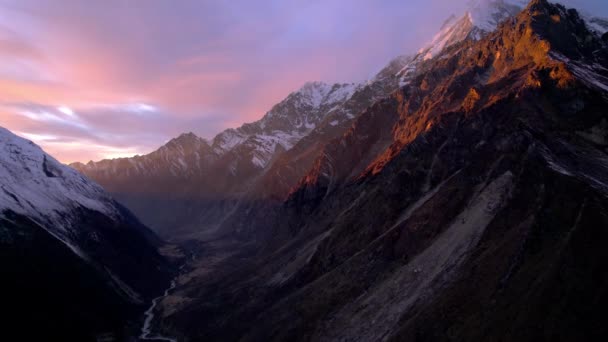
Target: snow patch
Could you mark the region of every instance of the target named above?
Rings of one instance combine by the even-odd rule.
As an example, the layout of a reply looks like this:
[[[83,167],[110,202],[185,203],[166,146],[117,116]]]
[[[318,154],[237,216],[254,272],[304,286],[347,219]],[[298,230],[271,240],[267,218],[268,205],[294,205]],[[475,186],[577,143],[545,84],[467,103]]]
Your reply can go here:
[[[600,90],[608,92],[608,77],[601,75],[594,67],[580,64],[571,61],[568,65],[574,74],[585,83]]]
[[[216,152],[221,154],[225,152],[230,150],[247,139],[248,136],[242,134],[238,132],[234,129],[228,129],[217,135],[213,140],[213,147]]]

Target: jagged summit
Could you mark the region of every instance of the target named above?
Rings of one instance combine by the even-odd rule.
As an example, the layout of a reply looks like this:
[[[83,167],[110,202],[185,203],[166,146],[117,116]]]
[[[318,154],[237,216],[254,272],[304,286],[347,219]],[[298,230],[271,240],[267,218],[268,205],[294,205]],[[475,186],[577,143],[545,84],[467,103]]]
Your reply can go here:
[[[276,105],[260,120],[252,124],[267,132],[278,130],[287,132],[292,130],[303,131],[308,131],[314,128],[324,117],[328,109],[345,101],[351,96],[358,85],[352,83],[338,84],[331,85],[323,82],[307,82],[298,90],[290,94],[283,101]]]
[[[521,11],[527,3],[527,1],[511,0],[474,0],[468,3],[468,9],[466,13],[460,17],[453,15],[448,18],[441,27],[440,31],[433,39],[429,45],[419,51],[423,59],[427,60],[436,56],[447,47],[468,38],[476,40],[495,29],[497,25],[506,19],[515,15]]]
[[[521,9],[525,8],[529,1],[523,0],[471,0],[468,5],[468,9],[467,13],[473,25],[483,31],[488,32],[493,31],[497,26],[500,23],[506,19],[518,13]]]
[[[425,61],[438,57],[448,48],[453,45],[468,39],[474,40],[478,40],[494,30],[498,24],[508,18],[512,17],[522,10],[526,2],[517,0],[474,0],[468,3],[468,11],[461,16],[451,15],[442,25],[439,31],[433,38],[430,43],[419,50],[416,56],[411,59],[397,74],[400,79],[400,85],[408,85],[413,76],[417,74],[419,66]]]
[[[202,139],[192,132],[187,132],[181,134],[177,137],[174,139],[179,140],[195,140]]]
[[[177,137],[172,139],[165,144],[161,149],[162,151],[163,147],[170,149],[179,149],[196,150],[201,149],[202,146],[210,146],[206,139],[202,138],[191,132],[181,134]]]

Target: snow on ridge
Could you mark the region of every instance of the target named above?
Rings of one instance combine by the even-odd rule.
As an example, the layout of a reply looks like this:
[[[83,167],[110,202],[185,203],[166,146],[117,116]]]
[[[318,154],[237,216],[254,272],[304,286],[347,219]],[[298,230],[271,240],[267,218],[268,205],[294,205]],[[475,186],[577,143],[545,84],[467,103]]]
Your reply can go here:
[[[315,108],[318,108],[331,90],[331,86],[325,83],[321,82],[308,82],[301,88],[295,93],[299,94],[309,101],[309,104]]]
[[[452,25],[445,28],[436,35],[430,45],[425,49],[423,49],[423,59],[426,60],[436,57],[447,47],[463,40],[468,36],[472,29],[472,20],[469,13]]]
[[[261,134],[252,136],[247,142],[255,146],[252,158],[252,163],[260,168],[265,168],[268,164],[279,147],[280,146],[284,151],[291,149],[299,140],[305,136],[305,134],[297,132],[293,132],[289,133],[280,131],[275,131],[268,135]]]
[[[353,83],[349,83],[351,84],[334,85],[331,92],[327,95],[323,102],[330,104],[334,104],[338,102],[343,102],[351,98],[354,93],[357,89],[358,85]]]
[[[597,88],[602,91],[608,92],[608,77],[603,76],[594,67],[598,69],[603,68],[600,66],[587,66],[576,62],[572,62],[568,64],[573,73],[580,79],[585,83],[592,87]]]
[[[430,43],[425,46],[418,51],[418,56],[401,70],[396,74],[402,76],[401,85],[407,84],[405,74],[414,72],[418,63],[422,60],[428,60],[436,57],[448,47],[463,40],[468,38],[478,40],[488,33],[494,31],[501,22],[523,10],[529,1],[527,0],[471,0],[468,4],[468,9],[463,15],[459,17],[452,15],[444,22],[439,31],[433,38]]]
[[[319,109],[322,105],[334,104],[337,102],[343,102],[352,96],[357,87],[357,85],[353,83],[337,84],[329,84],[322,82],[314,81],[316,82],[307,82],[298,90],[292,93],[288,99],[293,96],[298,96],[305,102],[300,104],[310,106],[314,109]]]
[[[596,32],[601,35],[607,32],[608,32],[608,20],[600,18],[593,17],[587,16],[582,16],[585,21],[589,29]]]
[[[321,82],[307,82],[298,90],[292,93],[280,103],[276,105],[259,120],[236,129],[228,129],[217,135],[213,141],[214,150],[219,154],[225,153],[243,144],[251,145],[256,152],[252,159],[253,164],[262,168],[269,162],[278,145],[285,150],[292,148],[301,138],[316,127],[330,110],[321,110],[329,106],[334,107],[348,100],[358,88],[358,84],[328,84]],[[283,122],[279,129],[276,125],[277,122]],[[285,127],[284,121],[290,124]]]
[[[118,215],[113,203],[100,186],[89,180],[73,169],[60,163],[32,142],[17,136],[5,128],[0,127],[0,214],[5,210],[11,210],[19,214],[25,215],[41,222],[52,222],[58,229],[65,229],[65,216],[70,214],[72,210],[81,207],[100,212],[111,217]]]
[[[247,139],[248,136],[244,135],[240,133],[235,129],[228,129],[218,134],[213,140],[214,151],[220,154],[226,152],[230,150]]]
[[[429,45],[419,51],[424,54],[424,60],[435,57],[444,49],[450,45],[470,37],[474,39],[479,39],[483,34],[476,31],[481,30],[482,33],[488,33],[494,31],[501,22],[523,10],[529,1],[527,0],[471,0],[468,4],[468,9],[464,15],[459,18],[453,15],[445,22],[440,30],[435,36]]]

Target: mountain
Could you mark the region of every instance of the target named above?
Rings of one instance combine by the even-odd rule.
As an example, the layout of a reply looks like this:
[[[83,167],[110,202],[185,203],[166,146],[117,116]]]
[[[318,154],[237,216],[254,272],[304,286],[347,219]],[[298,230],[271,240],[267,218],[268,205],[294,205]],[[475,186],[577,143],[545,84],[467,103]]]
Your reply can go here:
[[[2,306],[9,318],[3,320],[3,336],[14,336],[20,340],[61,340],[96,341],[96,336],[105,334],[119,339],[126,338],[150,299],[160,293],[167,286],[171,273],[171,265],[156,251],[163,243],[129,212],[117,203],[99,186],[69,167],[62,165],[31,142],[21,138],[0,127],[0,263],[3,273],[0,289],[6,296]]]
[[[311,165],[284,198],[274,200],[279,204],[252,209],[240,231],[228,239],[202,242],[198,257],[188,265],[192,271],[179,277],[176,290],[158,304],[165,328],[192,341],[229,340],[252,341],[306,340],[323,341],[471,341],[604,340],[608,334],[602,312],[608,303],[607,249],[608,233],[608,93],[608,43],[574,10],[542,0],[535,0],[515,16],[506,18],[496,29],[474,39],[465,39],[444,47],[441,53],[418,62],[408,81],[397,90],[377,100],[357,114],[344,132],[322,144]]]

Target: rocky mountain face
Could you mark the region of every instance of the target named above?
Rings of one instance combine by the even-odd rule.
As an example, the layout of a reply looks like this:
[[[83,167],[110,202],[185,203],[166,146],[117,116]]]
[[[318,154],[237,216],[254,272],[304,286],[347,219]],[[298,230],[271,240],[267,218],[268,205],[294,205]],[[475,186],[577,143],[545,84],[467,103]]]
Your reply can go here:
[[[303,174],[283,198],[280,193],[289,186],[279,185],[273,205],[250,206],[231,238],[202,243],[198,258],[189,264],[189,272],[179,277],[177,289],[159,304],[164,329],[191,341],[229,340],[256,341],[282,340],[347,341],[604,340],[608,333],[602,313],[608,302],[607,249],[608,201],[608,43],[577,11],[542,0],[534,0],[514,17],[506,17],[495,30],[446,45],[439,54],[422,59],[397,90],[363,108],[342,131],[306,151],[299,141],[264,172],[281,169],[280,158],[309,158],[293,176]],[[312,137],[325,127],[322,123],[307,135]]]
[[[6,296],[2,306],[9,318],[3,320],[3,336],[16,336],[21,340],[64,340],[95,341],[97,336],[104,334],[119,339],[130,337],[133,327],[150,298],[156,296],[167,286],[171,273],[171,266],[157,251],[162,242],[129,212],[110,198],[100,186],[85,178],[70,167],[62,165],[31,142],[16,136],[4,128],[0,128],[0,262],[3,274],[0,289]]]

